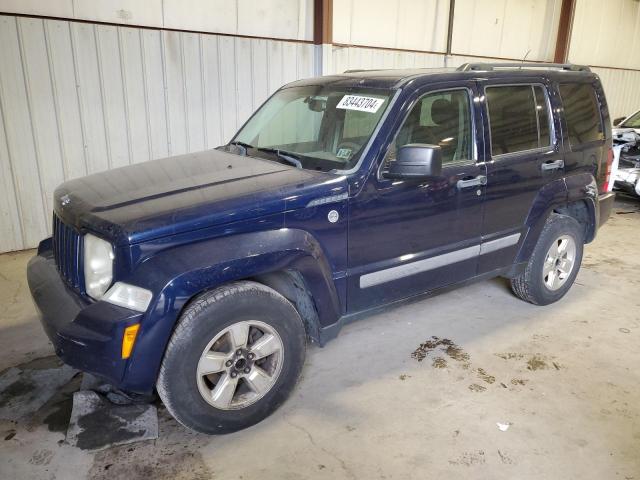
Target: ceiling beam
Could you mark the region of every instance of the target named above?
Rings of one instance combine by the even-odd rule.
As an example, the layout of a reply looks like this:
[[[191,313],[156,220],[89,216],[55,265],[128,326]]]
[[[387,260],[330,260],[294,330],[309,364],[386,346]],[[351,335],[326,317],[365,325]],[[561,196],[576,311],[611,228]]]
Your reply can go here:
[[[452,55],[452,48],[453,32],[454,24],[455,4],[455,0],[450,0],[449,7],[448,23],[447,38],[446,51],[446,55]]]
[[[332,37],[333,31],[333,0],[314,0],[314,44],[330,44],[334,41]]]
[[[571,33],[575,8],[575,0],[563,0],[562,3],[555,50],[554,62],[559,63],[563,63],[567,62],[569,51]]]

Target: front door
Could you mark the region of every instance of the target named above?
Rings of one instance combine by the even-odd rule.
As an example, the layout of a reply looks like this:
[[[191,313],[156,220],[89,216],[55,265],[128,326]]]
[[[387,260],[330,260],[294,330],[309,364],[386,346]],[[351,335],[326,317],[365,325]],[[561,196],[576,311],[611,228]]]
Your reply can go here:
[[[485,164],[478,162],[478,140],[482,141],[481,120],[474,107],[476,92],[475,82],[469,82],[461,88],[459,83],[453,88],[433,88],[417,92],[405,110],[405,117],[379,164],[359,193],[351,200],[348,249],[348,312],[354,312],[461,281],[476,275],[481,239],[483,201],[486,181]],[[440,145],[443,155],[443,177],[433,181],[392,180],[384,177],[385,166],[394,159],[398,147],[412,143]]]

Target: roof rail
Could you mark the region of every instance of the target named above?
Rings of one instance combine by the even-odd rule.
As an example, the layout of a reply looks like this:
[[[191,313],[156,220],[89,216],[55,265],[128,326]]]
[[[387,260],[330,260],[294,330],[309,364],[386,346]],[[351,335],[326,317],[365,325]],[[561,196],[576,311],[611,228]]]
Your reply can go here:
[[[554,63],[528,63],[521,62],[517,63],[465,63],[456,69],[461,72],[472,71],[492,71],[496,69],[506,68],[515,69],[529,69],[533,68],[554,69],[584,72],[591,72],[591,69],[587,66],[581,65]]]

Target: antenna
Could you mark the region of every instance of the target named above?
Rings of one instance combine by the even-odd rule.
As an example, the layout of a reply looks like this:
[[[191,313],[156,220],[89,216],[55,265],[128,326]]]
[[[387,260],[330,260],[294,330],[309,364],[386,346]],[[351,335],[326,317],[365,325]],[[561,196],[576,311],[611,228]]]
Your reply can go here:
[[[532,49],[529,49],[524,56],[521,63],[524,65],[525,62],[528,55],[530,54],[531,50]]]

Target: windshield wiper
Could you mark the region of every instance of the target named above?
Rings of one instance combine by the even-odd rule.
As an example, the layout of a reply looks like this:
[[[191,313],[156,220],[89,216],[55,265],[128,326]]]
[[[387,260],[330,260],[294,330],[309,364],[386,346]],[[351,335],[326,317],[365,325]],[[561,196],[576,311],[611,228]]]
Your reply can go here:
[[[263,148],[259,148],[256,150],[268,153],[274,153],[279,159],[283,160],[292,165],[298,168],[302,169],[302,164],[299,159],[300,157],[295,154],[278,149],[274,148],[269,148],[265,147]]]
[[[238,146],[243,148],[243,153],[246,157],[248,150],[248,149],[252,149],[255,148],[255,147],[247,143],[239,141],[234,141],[236,142],[230,142],[228,145]]]

